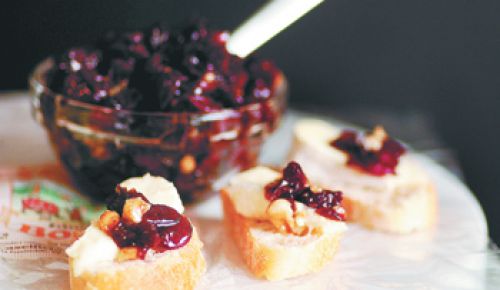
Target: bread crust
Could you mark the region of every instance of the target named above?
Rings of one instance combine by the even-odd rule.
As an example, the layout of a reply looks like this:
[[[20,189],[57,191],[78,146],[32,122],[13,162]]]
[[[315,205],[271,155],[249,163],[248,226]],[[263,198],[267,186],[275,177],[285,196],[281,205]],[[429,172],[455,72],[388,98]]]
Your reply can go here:
[[[245,263],[249,269],[255,276],[269,280],[280,280],[318,271],[324,267],[333,257],[337,251],[342,234],[342,232],[328,233],[324,233],[310,241],[306,241],[302,244],[286,244],[286,245],[270,243],[256,237],[252,231],[263,228],[272,234],[281,235],[286,238],[287,234],[282,234],[275,231],[268,221],[258,221],[244,217],[237,212],[231,199],[227,191],[223,189],[221,192],[221,199],[223,204],[224,214],[224,223],[227,230],[230,234],[238,247]]]
[[[111,267],[93,272],[83,272],[80,276],[75,276],[73,272],[73,261],[71,257],[69,261],[70,267],[70,285],[72,290],[94,290],[143,289],[182,290],[193,289],[201,276],[205,272],[206,266],[205,261],[201,252],[202,244],[195,230],[193,230],[193,234],[188,244],[177,250],[175,254],[168,251],[157,258],[150,261],[138,260],[118,263],[114,263]]]

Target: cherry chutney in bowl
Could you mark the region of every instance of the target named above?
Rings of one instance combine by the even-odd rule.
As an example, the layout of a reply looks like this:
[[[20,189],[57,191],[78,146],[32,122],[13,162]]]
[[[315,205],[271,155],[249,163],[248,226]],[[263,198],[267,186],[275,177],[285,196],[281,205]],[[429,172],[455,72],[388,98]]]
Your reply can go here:
[[[162,176],[174,182],[184,202],[200,201],[213,192],[213,184],[230,172],[255,166],[263,142],[277,127],[285,109],[288,89],[285,77],[271,62],[258,60],[253,57],[244,60],[229,54],[225,48],[226,32],[209,30],[203,25],[198,24],[176,31],[169,31],[159,24],[142,31],[109,35],[92,48],[74,48],[57,57],[49,58],[39,64],[30,76],[30,86],[33,93],[33,109],[35,117],[46,129],[51,142],[59,158],[78,187],[85,193],[97,199],[104,199],[122,180],[147,173]]]

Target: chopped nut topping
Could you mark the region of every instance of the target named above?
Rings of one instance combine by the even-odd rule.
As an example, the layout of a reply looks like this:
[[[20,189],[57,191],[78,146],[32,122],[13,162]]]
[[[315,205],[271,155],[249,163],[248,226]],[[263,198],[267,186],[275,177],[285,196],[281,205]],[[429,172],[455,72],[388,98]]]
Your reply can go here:
[[[295,216],[295,223],[298,227],[302,227],[301,228],[306,226],[305,223],[305,218],[301,216],[297,216],[296,218]]]
[[[379,125],[376,125],[370,133],[362,135],[363,136],[361,142],[362,143],[364,148],[367,150],[377,151],[381,149],[386,138],[387,138],[387,134],[383,127]]]
[[[135,247],[125,247],[120,249],[117,256],[116,257],[116,261],[119,262],[136,259],[138,256],[138,249]]]
[[[340,214],[344,214],[346,213],[345,209],[341,206],[338,205],[334,207],[334,211],[335,210]]]
[[[286,232],[289,224],[293,224],[293,211],[290,206],[289,202],[283,199],[279,199],[271,203],[267,211],[269,219],[274,226],[281,232]]]
[[[101,215],[98,221],[98,227],[102,230],[106,232],[107,232],[112,228],[119,223],[120,219],[120,217],[118,213],[114,211],[109,210],[105,210]]]
[[[179,165],[180,171],[184,174],[189,174],[193,172],[196,168],[196,159],[191,155],[186,155],[180,160]]]
[[[135,198],[127,199],[125,203],[123,208],[123,212],[122,216],[124,220],[134,223],[138,223],[141,222],[143,214],[148,211],[151,206],[149,203],[138,197],[139,198]]]
[[[125,89],[127,88],[128,84],[128,80],[123,80],[118,83],[118,84],[114,86],[109,89],[109,95],[112,96],[118,95],[120,93]]]
[[[269,218],[271,222],[275,227],[279,231],[283,233],[292,233],[300,236],[305,234],[309,231],[308,227],[305,222],[303,210],[302,206],[297,203],[300,208],[295,211],[293,210],[289,201],[284,199],[278,199],[271,203],[267,211]]]

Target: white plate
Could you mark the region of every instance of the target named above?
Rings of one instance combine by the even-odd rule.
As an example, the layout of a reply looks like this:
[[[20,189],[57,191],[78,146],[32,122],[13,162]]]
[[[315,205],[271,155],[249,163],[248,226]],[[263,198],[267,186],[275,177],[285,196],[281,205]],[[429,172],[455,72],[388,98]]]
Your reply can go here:
[[[486,220],[478,203],[467,187],[445,169],[423,156],[417,156],[418,160],[435,180],[439,197],[439,220],[435,230],[403,236],[385,234],[369,231],[355,225],[350,225],[334,260],[319,273],[279,282],[270,282],[254,279],[247,271],[232,242],[227,237],[221,225],[221,208],[217,196],[190,209],[186,212],[194,221],[205,244],[204,252],[209,268],[198,289],[277,289],[282,288],[297,289],[481,289],[485,287],[486,249],[488,238]],[[23,93],[14,97],[0,96],[0,161],[3,166],[44,163],[55,160],[42,129],[31,118],[28,99]],[[0,284],[13,289],[33,288],[35,284],[37,289],[52,289],[56,285],[66,285],[67,276],[65,263],[43,262],[35,263],[25,276],[14,271],[17,263],[3,259],[0,263]],[[260,161],[277,165],[283,161],[291,140],[291,129],[294,123],[303,114],[291,111],[287,114],[280,129],[266,144]],[[61,270],[55,274],[45,275],[44,270],[55,268]]]

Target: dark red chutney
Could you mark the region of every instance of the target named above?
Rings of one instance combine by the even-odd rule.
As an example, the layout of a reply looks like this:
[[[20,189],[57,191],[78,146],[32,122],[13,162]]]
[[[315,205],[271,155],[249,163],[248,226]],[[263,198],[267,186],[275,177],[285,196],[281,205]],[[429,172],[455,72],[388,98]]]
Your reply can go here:
[[[145,112],[209,112],[227,108],[233,108],[271,98],[274,82],[280,71],[268,60],[261,61],[251,57],[245,60],[227,52],[225,45],[229,35],[226,31],[210,30],[201,22],[178,30],[168,30],[165,25],[158,24],[144,30],[124,33],[109,33],[94,46],[73,48],[56,58],[56,65],[48,74],[47,82],[50,89],[69,98],[88,103],[119,109],[124,109]]]
[[[137,223],[131,223],[124,220],[122,216],[123,205],[127,199],[138,197],[149,203],[149,202],[141,193],[123,188],[117,187],[116,192],[117,194],[108,198],[108,209],[120,213],[120,221],[114,226],[109,229],[107,233],[113,238],[118,247],[137,247],[137,258],[143,259],[150,248],[157,253],[160,253],[169,250],[174,250],[182,247],[190,241],[193,230],[191,224],[187,218],[169,206],[156,204],[151,204],[150,209],[143,214],[141,222]]]
[[[359,138],[359,134],[363,134],[353,131],[345,130],[336,140],[331,141],[330,145],[348,154],[347,165],[372,175],[381,176],[388,174],[395,174],[395,169],[398,164],[400,156],[404,154],[406,150],[399,142],[387,136],[383,142],[381,148],[377,151],[365,149]]]
[[[282,178],[268,184],[265,188],[265,195],[268,200],[273,201],[277,199],[285,199],[289,201],[293,209],[296,210],[295,202],[297,201],[302,203],[309,207],[315,209],[318,214],[329,219],[341,221],[345,221],[345,215],[343,210],[340,210],[342,199],[342,192],[340,191],[322,190],[318,192],[314,192],[310,186],[308,180],[299,164],[293,161],[292,160],[283,170],[283,174]]]
[[[282,73],[269,61],[257,59],[253,56],[243,59],[228,53],[224,45],[229,34],[223,31],[208,29],[202,22],[177,30],[169,30],[163,25],[155,25],[142,31],[110,34],[93,46],[74,48],[54,58],[55,64],[45,75],[48,91],[41,94],[40,103],[44,124],[63,164],[82,191],[101,199],[105,198],[122,179],[147,173],[162,176],[174,182],[184,202],[203,199],[218,176],[233,168],[245,169],[255,165],[264,137],[275,129],[285,104],[275,102],[278,84],[283,83]],[[199,116],[220,111],[220,116],[203,119]],[[232,131],[232,140],[214,137]],[[73,129],[77,127],[85,128],[87,135]],[[89,107],[75,105],[75,99],[78,103],[94,105]],[[249,130],[258,126],[262,131]],[[225,114],[223,109],[235,109]],[[78,126],[65,126],[72,123]]]

